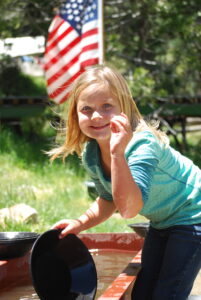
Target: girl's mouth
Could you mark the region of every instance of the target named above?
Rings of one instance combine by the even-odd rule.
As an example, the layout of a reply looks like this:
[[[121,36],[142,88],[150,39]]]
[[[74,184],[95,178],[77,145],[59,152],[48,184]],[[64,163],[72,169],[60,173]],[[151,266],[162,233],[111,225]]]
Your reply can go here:
[[[109,126],[110,126],[109,122],[108,124],[100,126],[89,126],[94,130],[98,130],[96,131],[101,130]]]

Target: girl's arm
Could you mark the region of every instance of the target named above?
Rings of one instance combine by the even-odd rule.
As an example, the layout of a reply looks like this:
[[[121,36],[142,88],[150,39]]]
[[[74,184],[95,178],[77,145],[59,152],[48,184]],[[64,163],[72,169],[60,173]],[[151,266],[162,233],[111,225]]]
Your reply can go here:
[[[116,206],[115,206],[114,202],[105,200],[102,198],[98,197],[96,200],[88,210],[82,215],[77,219],[70,220],[70,219],[61,220],[54,225],[53,228],[62,229],[63,229],[60,235],[60,238],[62,238],[68,234],[71,233],[77,234],[82,231],[88,229],[97,225],[108,219],[116,210]]]
[[[115,116],[111,121],[111,137],[110,144],[111,166],[111,173],[112,189],[113,199],[116,206],[120,214],[125,218],[131,218],[135,216],[139,213],[143,206],[142,194],[140,189],[134,180],[132,176],[126,160],[124,155],[125,149],[133,134],[128,120],[125,114],[122,113],[121,116]]]
[[[118,210],[122,217],[126,218],[130,218],[134,217],[139,213],[143,206],[142,194],[140,189],[135,182],[132,176],[124,155],[121,156],[113,155],[111,157],[111,166],[112,186],[113,200],[115,203]]]

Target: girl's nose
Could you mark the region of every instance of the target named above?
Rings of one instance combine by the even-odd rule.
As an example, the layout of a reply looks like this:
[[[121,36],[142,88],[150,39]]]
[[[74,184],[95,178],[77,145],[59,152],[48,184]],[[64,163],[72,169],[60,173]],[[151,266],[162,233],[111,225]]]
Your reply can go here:
[[[101,114],[97,111],[94,111],[91,117],[92,120],[97,119],[101,119],[102,118]]]

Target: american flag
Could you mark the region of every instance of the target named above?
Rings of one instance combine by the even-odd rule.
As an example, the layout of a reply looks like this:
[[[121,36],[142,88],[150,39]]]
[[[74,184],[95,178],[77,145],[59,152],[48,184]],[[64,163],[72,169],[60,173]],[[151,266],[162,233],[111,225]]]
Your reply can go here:
[[[68,0],[62,4],[58,15],[55,16],[50,26],[44,58],[45,62],[44,67],[47,84],[48,95],[50,99],[57,103],[62,103],[67,100],[70,84],[78,77],[80,73],[84,71],[87,66],[93,65],[101,63],[102,57],[102,27],[101,20],[102,16],[101,7],[101,0]]]

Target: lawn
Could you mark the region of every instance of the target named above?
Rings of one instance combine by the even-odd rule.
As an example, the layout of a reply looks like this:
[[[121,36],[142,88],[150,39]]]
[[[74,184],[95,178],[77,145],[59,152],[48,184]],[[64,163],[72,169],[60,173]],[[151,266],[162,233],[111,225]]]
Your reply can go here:
[[[81,214],[89,207],[93,200],[89,197],[85,183],[88,178],[77,156],[71,156],[63,164],[59,159],[51,164],[48,157],[43,151],[50,148],[51,140],[51,136],[47,135],[42,136],[34,135],[19,135],[12,130],[5,128],[1,128],[1,133],[0,142],[1,146],[0,155],[0,174],[1,178],[0,185],[0,209],[20,203],[24,203],[36,209],[38,213],[38,222],[28,224],[12,222],[7,220],[4,224],[0,224],[0,231],[29,231],[42,232],[49,229],[58,220],[66,218],[76,218]],[[135,219],[125,220],[117,213],[106,222],[87,232],[129,232],[133,231],[126,224],[146,220],[138,215]]]
[[[43,134],[17,133],[11,128],[1,128],[0,143],[0,174],[1,178],[0,185],[0,209],[11,206],[18,203],[25,203],[36,209],[38,213],[38,219],[36,223],[19,223],[8,221],[0,224],[0,231],[34,231],[40,233],[51,228],[56,221],[66,218],[76,218],[81,214],[89,207],[93,200],[89,197],[85,181],[89,179],[83,169],[81,162],[77,156],[70,156],[64,164],[61,160],[57,160],[51,164],[48,157],[43,151],[50,149],[55,132],[49,130]],[[96,227],[87,231],[90,232],[129,232],[133,231],[128,227],[129,223],[148,221],[139,215],[132,219],[123,220],[117,212],[110,219]],[[198,133],[188,136],[189,146],[185,153],[188,157],[192,159],[201,167],[200,151],[201,149],[201,141],[200,134]]]

